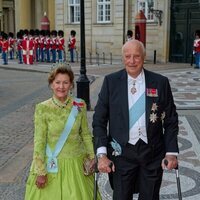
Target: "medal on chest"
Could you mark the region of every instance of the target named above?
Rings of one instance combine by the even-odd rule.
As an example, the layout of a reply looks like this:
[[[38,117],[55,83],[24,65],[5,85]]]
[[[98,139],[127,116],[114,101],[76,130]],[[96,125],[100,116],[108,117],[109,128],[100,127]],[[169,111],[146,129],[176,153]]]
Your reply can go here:
[[[134,94],[137,92],[136,87],[135,83],[136,85],[136,81],[133,81],[133,85],[131,89],[131,93]]]

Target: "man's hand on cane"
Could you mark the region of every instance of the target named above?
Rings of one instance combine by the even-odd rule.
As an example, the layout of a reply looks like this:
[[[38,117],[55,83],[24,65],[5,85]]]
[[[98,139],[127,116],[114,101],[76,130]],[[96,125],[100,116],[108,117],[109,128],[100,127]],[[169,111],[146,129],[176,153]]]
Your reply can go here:
[[[115,167],[112,161],[108,159],[109,158],[105,155],[100,158],[98,158],[98,168],[99,172],[106,173],[110,173],[111,171],[115,172]]]
[[[178,164],[177,156],[171,155],[166,155],[164,159],[162,160],[162,164],[161,164],[163,169],[166,169],[171,170],[176,168]]]

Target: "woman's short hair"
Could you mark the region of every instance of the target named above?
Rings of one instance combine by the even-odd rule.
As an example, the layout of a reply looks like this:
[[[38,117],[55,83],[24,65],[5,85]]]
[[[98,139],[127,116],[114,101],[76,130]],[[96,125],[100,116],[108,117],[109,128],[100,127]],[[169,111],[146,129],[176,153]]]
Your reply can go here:
[[[53,68],[53,70],[49,73],[48,80],[49,85],[53,83],[52,82],[56,79],[54,78],[59,74],[67,74],[69,76],[70,80],[70,81],[74,87],[74,74],[72,70],[71,71],[71,67],[66,64],[62,64],[60,65],[56,66],[58,67]]]

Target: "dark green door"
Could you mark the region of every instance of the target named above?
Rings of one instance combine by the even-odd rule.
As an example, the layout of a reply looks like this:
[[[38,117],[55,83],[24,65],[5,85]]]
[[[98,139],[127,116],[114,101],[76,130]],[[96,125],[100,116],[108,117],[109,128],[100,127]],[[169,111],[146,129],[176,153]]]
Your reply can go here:
[[[191,61],[193,46],[194,34],[195,30],[199,29],[200,31],[200,1],[198,0],[172,0],[171,9],[171,21],[170,42],[170,59],[169,57],[170,62],[190,63]]]

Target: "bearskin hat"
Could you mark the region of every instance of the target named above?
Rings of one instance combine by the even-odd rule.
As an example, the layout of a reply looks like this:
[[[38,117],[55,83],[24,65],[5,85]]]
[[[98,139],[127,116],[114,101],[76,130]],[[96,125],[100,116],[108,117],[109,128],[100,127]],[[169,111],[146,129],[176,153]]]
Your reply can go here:
[[[58,31],[58,36],[64,37],[62,36],[64,36],[64,32],[61,30]]]
[[[71,33],[69,33],[73,36],[75,36],[76,35],[76,31],[75,30],[71,30]]]

